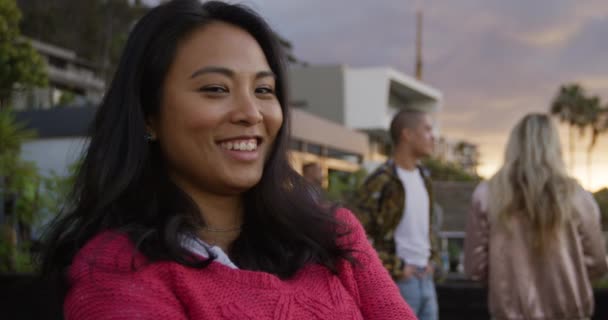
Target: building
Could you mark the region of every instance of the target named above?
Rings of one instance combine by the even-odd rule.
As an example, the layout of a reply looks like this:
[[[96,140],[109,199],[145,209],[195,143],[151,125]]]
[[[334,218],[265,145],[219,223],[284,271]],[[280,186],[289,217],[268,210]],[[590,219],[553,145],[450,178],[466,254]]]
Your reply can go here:
[[[22,145],[22,156],[27,160],[35,162],[43,173],[55,172],[60,175],[66,175],[70,164],[77,160],[88,141],[87,130],[95,115],[96,108],[91,106],[69,108],[54,108],[42,110],[26,110],[17,113],[17,120],[26,123],[29,128],[37,131],[39,137]],[[368,140],[366,135],[301,110],[293,110],[290,120],[292,125],[291,158],[294,168],[299,171],[304,163],[311,162],[318,162],[324,170],[326,178],[330,171],[352,172],[358,170],[364,157],[368,152]]]
[[[28,39],[32,46],[42,57],[45,61],[48,75],[49,83],[47,87],[24,90],[16,90],[12,98],[13,109],[17,110],[36,109],[48,109],[54,107],[93,105],[98,104],[103,96],[105,88],[105,82],[96,75],[96,68],[90,63],[78,57],[75,52],[57,46],[32,39]]]
[[[293,108],[291,115],[292,134],[291,147],[291,158],[293,167],[300,171],[302,166],[309,162],[316,162],[320,164],[325,176],[325,186],[327,186],[327,178],[334,172],[353,172],[359,170],[365,157],[369,152],[369,140],[365,134],[307,112]]]
[[[26,159],[34,161],[45,172],[53,171],[61,175],[67,174],[67,167],[76,159],[87,142],[86,131],[95,114],[96,106],[100,103],[106,87],[104,81],[97,76],[95,66],[78,57],[75,52],[46,43],[30,39],[31,44],[45,60],[49,78],[49,87],[39,88],[14,92],[12,108],[18,111],[18,119],[27,123],[30,128],[38,132],[39,137],[23,145],[23,154]],[[310,113],[305,110],[294,110],[291,120],[292,128],[292,159],[294,168],[299,171],[306,162],[318,162],[324,170],[326,178],[330,171],[351,172],[358,170],[363,160],[369,152],[368,136],[333,121]],[[303,66],[308,64],[294,56],[291,42],[279,37],[282,45],[287,53],[290,66]]]
[[[369,138],[369,148],[364,160],[367,170],[385,160],[390,150],[390,145],[388,129],[392,117],[401,109],[408,109],[429,112],[439,111],[442,107],[442,96],[441,92],[432,87],[391,68],[386,67],[354,68],[342,65],[331,65],[327,66],[291,66],[290,71],[291,86],[290,96],[293,105],[302,110],[350,128],[364,132]]]
[[[442,96],[439,91],[419,81],[388,67],[364,68],[351,68],[343,65],[329,66],[311,66],[295,57],[290,43],[282,38],[282,45],[288,53],[290,64],[291,103],[294,107],[291,120],[292,129],[291,156],[294,168],[299,171],[306,162],[318,162],[322,167],[327,178],[332,172],[342,173],[358,171],[363,164],[367,170],[385,160],[390,150],[388,127],[391,119],[397,111],[404,108],[425,111],[441,110]],[[49,88],[37,88],[29,92],[18,92],[14,98],[14,109],[22,111],[18,117],[39,132],[39,138],[26,144],[24,148],[24,157],[37,163],[42,169],[63,174],[87,141],[86,130],[104,93],[105,83],[95,75],[95,67],[79,58],[71,51],[32,39],[32,45],[47,61],[49,80]],[[59,106],[77,108],[54,108]]]

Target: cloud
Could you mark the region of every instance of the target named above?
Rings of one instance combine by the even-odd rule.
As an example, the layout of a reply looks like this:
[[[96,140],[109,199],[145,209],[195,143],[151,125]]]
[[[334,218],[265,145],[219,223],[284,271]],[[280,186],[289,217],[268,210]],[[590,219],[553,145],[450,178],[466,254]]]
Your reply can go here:
[[[569,23],[550,27],[546,29],[530,31],[529,32],[511,33],[510,34],[513,38],[530,46],[541,48],[563,46],[570,42],[575,36],[579,34],[583,26],[582,21],[572,21]]]
[[[572,75],[588,74],[593,75],[600,75],[608,73],[608,65],[606,55],[608,51],[608,42],[604,39],[608,39],[608,15],[602,19],[595,19],[588,23],[582,31],[569,45],[558,52],[556,56],[556,62],[561,74]]]
[[[253,8],[257,8],[270,22],[277,32],[293,43],[295,55],[313,64],[347,64],[353,66],[392,65],[404,70],[413,65],[415,30],[415,18],[414,2],[392,0],[386,1],[348,1],[344,0],[324,1],[317,0],[288,2],[265,0],[249,1]]]
[[[444,108],[440,117],[442,131],[450,137],[470,140],[480,145],[485,172],[489,172],[499,164],[509,130],[525,113],[547,111],[551,100],[561,84],[578,81],[592,93],[601,95],[604,102],[608,101],[608,65],[606,55],[608,49],[608,6],[608,0],[573,1],[569,0],[465,0],[451,1],[429,0],[331,0],[247,0],[242,3],[252,7],[263,15],[278,33],[293,43],[295,55],[312,64],[344,64],[352,66],[390,66],[408,74],[414,73],[415,13],[417,8],[424,9],[424,80],[444,92]],[[579,163],[584,163],[587,140],[580,142]],[[597,150],[608,150],[608,136],[600,138]],[[598,167],[608,167],[607,160],[598,156],[594,161]]]

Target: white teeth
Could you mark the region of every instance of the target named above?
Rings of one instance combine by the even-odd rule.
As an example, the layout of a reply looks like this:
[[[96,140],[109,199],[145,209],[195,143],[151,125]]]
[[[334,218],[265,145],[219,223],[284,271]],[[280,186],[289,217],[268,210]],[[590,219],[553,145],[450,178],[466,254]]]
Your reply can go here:
[[[220,146],[224,149],[231,150],[248,151],[252,151],[256,150],[258,145],[256,139],[249,139],[247,140],[229,141],[220,143]]]

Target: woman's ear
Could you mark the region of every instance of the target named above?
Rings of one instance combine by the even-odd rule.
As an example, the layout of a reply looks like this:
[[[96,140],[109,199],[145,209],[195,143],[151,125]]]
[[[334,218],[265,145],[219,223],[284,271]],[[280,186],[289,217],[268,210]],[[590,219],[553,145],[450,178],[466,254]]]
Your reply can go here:
[[[158,137],[157,132],[158,132],[157,128],[158,128],[156,119],[152,117],[150,117],[146,120],[146,124],[145,128],[146,130],[145,135],[145,139],[148,141],[156,141]]]

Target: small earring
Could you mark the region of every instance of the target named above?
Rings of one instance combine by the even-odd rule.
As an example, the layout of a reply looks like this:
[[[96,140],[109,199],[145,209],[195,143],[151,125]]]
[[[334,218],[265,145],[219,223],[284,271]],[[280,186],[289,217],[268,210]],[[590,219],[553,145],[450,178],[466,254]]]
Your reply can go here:
[[[146,142],[153,142],[155,140],[152,134],[153,133],[147,132],[144,134],[144,138]]]

